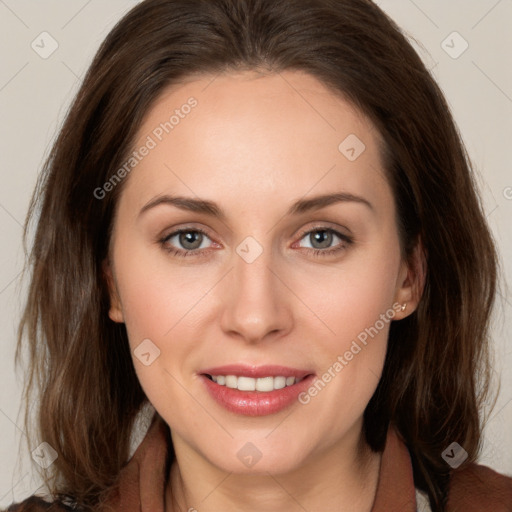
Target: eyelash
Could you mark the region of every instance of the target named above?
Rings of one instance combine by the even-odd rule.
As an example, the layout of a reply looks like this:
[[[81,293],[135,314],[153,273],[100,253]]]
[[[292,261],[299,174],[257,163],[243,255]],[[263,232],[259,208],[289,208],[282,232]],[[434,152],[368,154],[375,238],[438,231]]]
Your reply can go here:
[[[182,233],[199,233],[209,238],[209,235],[203,230],[199,228],[183,228],[170,233],[158,241],[166,251],[174,256],[181,257],[187,257],[191,256],[198,257],[206,256],[205,252],[209,252],[209,249],[182,250],[168,245],[168,241],[172,238]],[[320,226],[301,233],[299,240],[301,240],[306,236],[316,232],[325,232],[332,233],[343,241],[346,245],[341,244],[332,248],[324,249],[315,249],[305,248],[307,249],[316,256],[323,257],[327,257],[346,249],[346,246],[350,246],[354,241],[352,237],[340,233],[334,229]]]

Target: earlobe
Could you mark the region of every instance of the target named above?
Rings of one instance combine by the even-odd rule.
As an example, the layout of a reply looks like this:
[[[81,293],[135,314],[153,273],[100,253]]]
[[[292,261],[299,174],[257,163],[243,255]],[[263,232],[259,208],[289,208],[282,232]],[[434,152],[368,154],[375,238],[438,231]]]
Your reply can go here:
[[[395,317],[398,320],[407,317],[415,311],[422,297],[426,279],[427,264],[426,259],[426,253],[420,238],[419,239],[408,262],[402,262],[396,297],[396,301],[400,307]]]
[[[124,323],[124,318],[120,300],[119,295],[113,273],[111,263],[107,257],[102,263],[102,267],[104,279],[107,285],[110,303],[108,315],[111,320],[117,323]]]

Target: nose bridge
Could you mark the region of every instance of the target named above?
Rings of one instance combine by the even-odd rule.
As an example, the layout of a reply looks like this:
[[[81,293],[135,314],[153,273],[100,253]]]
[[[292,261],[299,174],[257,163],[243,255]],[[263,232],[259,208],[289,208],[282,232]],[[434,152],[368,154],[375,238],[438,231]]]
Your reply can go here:
[[[222,327],[227,332],[237,333],[246,340],[255,342],[262,339],[270,333],[288,329],[291,321],[291,314],[289,310],[282,284],[273,269],[276,265],[273,256],[273,251],[269,244],[261,243],[250,235],[237,246],[233,258],[233,270],[228,286],[228,290],[222,317]]]

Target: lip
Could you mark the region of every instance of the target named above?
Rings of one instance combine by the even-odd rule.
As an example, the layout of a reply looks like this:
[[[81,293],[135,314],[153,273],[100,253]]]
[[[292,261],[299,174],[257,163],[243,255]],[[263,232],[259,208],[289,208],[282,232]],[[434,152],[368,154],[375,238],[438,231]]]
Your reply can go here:
[[[224,408],[233,413],[246,416],[264,416],[277,413],[291,406],[294,402],[298,402],[298,395],[310,386],[315,377],[314,372],[273,365],[271,366],[251,367],[240,365],[228,365],[204,370],[199,376],[211,398]],[[303,378],[299,383],[269,392],[253,391],[241,391],[218,384],[208,378],[207,375],[228,375],[245,376],[255,378],[270,376],[277,376]]]

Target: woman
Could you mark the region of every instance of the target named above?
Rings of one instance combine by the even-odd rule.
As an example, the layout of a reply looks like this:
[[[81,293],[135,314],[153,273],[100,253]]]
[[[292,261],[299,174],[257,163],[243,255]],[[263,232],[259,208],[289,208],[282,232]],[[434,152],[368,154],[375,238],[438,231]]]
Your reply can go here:
[[[32,281],[20,331],[20,347],[25,333],[32,361],[27,393],[40,390],[37,437],[45,442],[38,453],[53,500],[50,510],[247,511],[299,510],[374,511],[430,509],[434,511],[512,510],[512,479],[475,463],[482,436],[479,412],[489,386],[488,327],[496,286],[496,253],[475,188],[466,153],[441,92],[408,42],[377,6],[366,0],[145,0],[124,17],[107,37],[89,70],[46,165],[29,217],[41,208],[31,255]],[[132,457],[130,447],[136,419],[148,404],[155,410],[149,430]],[[48,510],[42,498],[33,497],[9,510]]]

